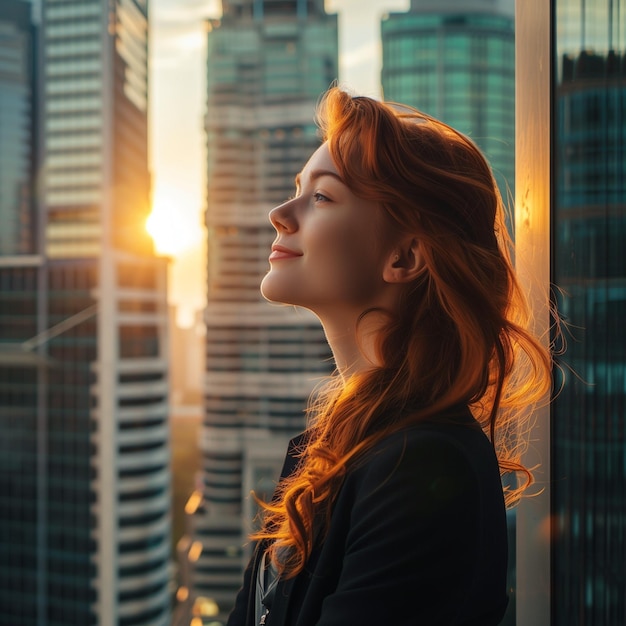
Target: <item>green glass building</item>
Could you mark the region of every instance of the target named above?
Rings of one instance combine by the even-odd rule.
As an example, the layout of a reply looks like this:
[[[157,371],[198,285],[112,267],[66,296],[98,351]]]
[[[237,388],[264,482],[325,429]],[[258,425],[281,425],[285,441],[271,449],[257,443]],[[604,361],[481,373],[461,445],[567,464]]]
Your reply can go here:
[[[605,624],[611,626],[626,623],[626,253],[626,54],[626,2],[605,0],[591,3],[569,0],[554,1],[554,14],[559,28],[554,51],[554,129],[553,282],[559,286],[558,310],[571,329],[566,351],[560,359],[564,372],[563,389],[554,403],[552,429],[554,544],[553,568],[555,625]]]
[[[411,105],[449,124],[474,140],[488,157],[505,202],[514,185],[515,150],[514,135],[515,111],[514,0],[412,0],[407,13],[391,13],[383,18],[381,26],[383,60],[382,81],[384,99]]]

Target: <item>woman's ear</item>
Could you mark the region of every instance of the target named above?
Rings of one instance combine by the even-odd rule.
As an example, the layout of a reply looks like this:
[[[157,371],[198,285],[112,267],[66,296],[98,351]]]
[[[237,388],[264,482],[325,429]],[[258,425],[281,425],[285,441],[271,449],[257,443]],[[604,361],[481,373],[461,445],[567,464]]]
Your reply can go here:
[[[423,260],[420,253],[418,241],[415,237],[408,237],[393,249],[385,265],[383,272],[383,279],[389,283],[406,283],[411,282],[417,278],[423,271]]]

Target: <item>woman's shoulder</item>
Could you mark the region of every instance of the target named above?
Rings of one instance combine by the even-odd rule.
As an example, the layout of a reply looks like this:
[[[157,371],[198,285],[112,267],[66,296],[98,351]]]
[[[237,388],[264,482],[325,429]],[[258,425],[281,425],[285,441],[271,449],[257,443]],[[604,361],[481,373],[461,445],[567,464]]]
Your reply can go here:
[[[435,482],[457,484],[478,483],[488,480],[500,482],[497,460],[492,445],[467,408],[463,407],[443,413],[426,421],[421,421],[393,432],[376,443],[354,466],[354,479],[378,484],[406,478],[431,484]]]
[[[418,420],[390,433],[378,441],[371,449],[372,454],[394,454],[400,448],[405,448],[413,446],[432,445],[436,447],[451,447],[463,450],[486,446],[491,449],[491,445],[484,432],[467,407],[461,406],[448,409],[425,419]]]

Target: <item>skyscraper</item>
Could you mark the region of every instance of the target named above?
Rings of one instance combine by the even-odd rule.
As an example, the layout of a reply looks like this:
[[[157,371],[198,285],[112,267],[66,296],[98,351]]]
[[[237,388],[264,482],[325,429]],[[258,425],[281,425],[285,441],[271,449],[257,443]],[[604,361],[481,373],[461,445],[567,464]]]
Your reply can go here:
[[[43,371],[39,355],[18,350],[19,344],[36,335],[39,329],[38,313],[41,307],[42,259],[38,253],[37,223],[34,197],[36,166],[36,32],[31,22],[30,4],[21,0],[1,0],[0,5],[0,624],[35,624],[37,615],[36,595],[39,581],[36,574],[38,533],[37,477],[40,466],[37,435],[38,413],[38,384]]]
[[[267,212],[294,193],[294,176],[319,144],[313,118],[316,101],[337,76],[337,16],[325,14],[322,0],[247,0],[223,2],[223,19],[208,22],[207,103],[206,123],[208,168],[207,175],[208,283],[205,398],[205,412],[202,439],[202,483],[188,504],[193,542],[183,547],[190,552],[190,598],[207,597],[218,603],[219,616],[224,617],[232,605],[250,548],[243,549],[256,507],[249,495],[250,489],[267,496],[279,474],[288,438],[303,428],[306,401],[316,382],[329,371],[329,352],[318,320],[306,311],[274,306],[263,301],[258,289],[262,277],[269,267],[267,258],[274,235]]]
[[[60,624],[145,625],[169,624],[169,462],[167,408],[167,321],[165,261],[154,256],[144,223],[149,211],[149,179],[147,163],[148,47],[147,3],[142,0],[117,0],[107,4],[94,0],[43,0],[39,62],[41,91],[41,169],[37,171],[40,269],[37,310],[29,309],[30,328],[4,337],[0,429],[13,435],[4,478],[9,484],[5,537],[16,537],[8,547],[10,559],[0,562],[3,595],[0,622],[11,626]],[[10,321],[16,317],[14,304],[34,289],[32,279],[8,283],[5,301]],[[29,419],[29,428],[22,428],[21,412]]]
[[[469,136],[479,145],[490,161],[503,197],[507,198],[507,187],[514,188],[515,59],[514,16],[514,0],[412,0],[408,13],[391,13],[382,20],[381,29],[383,57],[382,84],[385,99],[412,105],[445,122]]]
[[[624,29],[625,1],[535,0],[517,4],[518,60],[518,242],[524,243],[519,256],[532,279],[526,282],[535,294],[539,277],[546,295],[552,285],[559,311],[565,322],[566,350],[558,359],[563,371],[555,373],[558,393],[549,416],[546,409],[538,420],[529,456],[542,464],[538,476],[542,494],[523,503],[519,511],[518,572],[519,577],[518,624],[546,626],[597,624],[616,626],[626,623],[626,438],[626,338],[623,320],[626,309],[626,186],[626,43]],[[536,308],[544,330],[549,327],[546,308]]]
[[[561,360],[566,367],[565,384],[554,405],[552,453],[554,486],[552,492],[555,521],[555,557],[553,562],[555,625],[597,623],[617,625],[626,622],[626,385],[626,257],[623,250],[626,239],[626,38],[624,32],[626,1],[588,3],[560,0],[555,3],[555,18],[561,25],[555,47],[554,153],[555,157],[553,282],[560,287],[559,308],[573,335]]]

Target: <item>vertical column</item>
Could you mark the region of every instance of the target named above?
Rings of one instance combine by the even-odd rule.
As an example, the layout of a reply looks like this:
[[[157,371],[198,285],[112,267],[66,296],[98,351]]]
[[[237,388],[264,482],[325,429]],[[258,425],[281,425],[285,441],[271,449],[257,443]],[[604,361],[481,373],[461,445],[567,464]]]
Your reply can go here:
[[[115,1],[104,2],[101,17],[101,29],[103,60],[101,89],[103,122],[102,126],[103,180],[102,202],[100,209],[100,244],[101,250],[98,267],[98,286],[97,290],[98,308],[97,339],[97,406],[96,413],[98,440],[95,461],[97,465],[97,561],[98,625],[103,626],[118,626],[117,575],[117,406],[117,386],[116,365],[118,358],[117,290],[116,285],[115,258],[112,246],[113,180],[113,141],[114,47]]]
[[[47,626],[48,622],[48,560],[47,556],[48,550],[47,534],[48,530],[48,447],[48,367],[43,361],[47,353],[47,342],[42,342],[36,349],[43,362],[37,366],[37,506],[37,569],[36,573],[37,585],[36,591],[37,603],[37,624],[41,626]],[[44,261],[37,269],[37,333],[43,333],[48,326],[47,315],[48,293],[48,268]]]
[[[549,342],[550,228],[551,182],[550,144],[551,140],[551,87],[552,65],[551,43],[552,3],[544,0],[519,0],[516,4],[516,83],[518,87],[516,99],[516,263],[523,289],[530,297],[536,332]],[[551,615],[551,578],[550,461],[550,409],[546,406],[536,411],[536,422],[531,434],[532,443],[523,461],[528,468],[539,466],[535,473],[536,483],[534,490],[539,495],[522,499],[517,514],[517,626],[549,626]]]

